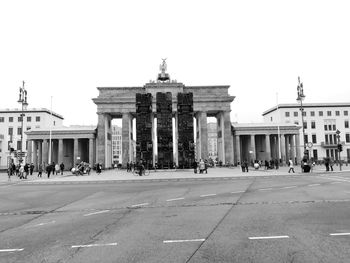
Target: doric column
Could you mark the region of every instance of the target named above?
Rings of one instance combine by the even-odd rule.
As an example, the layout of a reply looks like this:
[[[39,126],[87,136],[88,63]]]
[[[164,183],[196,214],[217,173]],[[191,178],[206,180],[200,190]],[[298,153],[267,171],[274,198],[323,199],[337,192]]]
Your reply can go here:
[[[74,165],[80,161],[77,159],[78,155],[78,149],[79,151],[78,146],[78,138],[74,138],[73,151],[73,165]]]
[[[286,135],[282,134],[280,136],[281,153],[282,164],[285,164],[286,162],[286,151],[285,140],[285,136]]]
[[[152,157],[154,167],[157,161],[156,158],[157,140],[156,135],[156,131],[155,126],[156,128],[155,122],[156,124],[156,119],[154,117],[154,113],[151,114],[152,130],[152,148],[153,146],[152,153]]]
[[[222,112],[219,112],[216,117],[217,119],[217,148],[218,160],[225,164],[225,156],[224,139],[224,117]]]
[[[32,163],[32,147],[33,141],[31,140],[27,140],[28,144],[27,155],[27,163]]]
[[[42,145],[42,162],[45,163],[45,167],[47,166],[48,162],[48,140],[46,139],[44,139]]]
[[[94,144],[94,139],[90,138],[89,141],[89,163],[90,165],[94,165],[94,159],[93,155],[94,151],[93,150],[94,146],[93,142]]]
[[[300,162],[301,158],[300,151],[300,135],[298,134],[295,135],[296,150],[296,154],[297,162]]]
[[[105,166],[105,161],[106,155],[105,157],[106,143],[107,139],[106,136],[105,117],[105,115],[100,113],[98,115],[97,138],[96,139],[96,158],[97,162]]]
[[[122,163],[125,168],[128,161],[129,163],[130,159],[130,151],[131,145],[130,147],[131,139],[131,133],[132,131],[130,130],[131,126],[130,121],[131,123],[131,117],[130,113],[123,113],[122,118]]]
[[[240,139],[240,135],[235,135],[236,141],[236,161],[241,163],[241,154]]]
[[[271,153],[270,140],[270,136],[271,135],[267,134],[265,136],[265,148],[266,156],[266,160],[269,161],[271,160]]]
[[[33,159],[33,163],[35,167],[35,170],[37,170],[38,166],[37,149],[38,141],[34,140],[33,143],[33,154],[32,152]]]
[[[63,161],[63,139],[59,139],[58,142],[58,162],[60,165]]]
[[[43,146],[43,141],[37,141],[38,145],[38,164],[43,164],[43,150],[42,152]]]
[[[223,135],[224,149],[225,159],[225,163],[233,164],[233,138],[231,128],[230,112],[229,111],[225,111],[224,113],[223,111],[223,121],[224,119],[223,126],[223,131],[224,129]]]
[[[256,150],[255,139],[255,135],[252,134],[250,137],[250,151],[253,153],[249,155],[251,156],[253,163],[256,159]]]
[[[200,145],[198,155],[198,159],[207,159],[208,157],[208,143],[207,124],[207,113],[205,112],[198,112],[197,115],[198,120],[199,142]]]
[[[173,144],[174,152],[174,159],[177,167],[179,165],[178,158],[178,114],[176,111],[175,115],[174,132],[175,137],[174,140]]]
[[[294,163],[295,161],[295,144],[294,139],[295,141],[295,135],[291,134],[290,137],[290,142],[291,152],[290,150],[291,154],[291,157]]]

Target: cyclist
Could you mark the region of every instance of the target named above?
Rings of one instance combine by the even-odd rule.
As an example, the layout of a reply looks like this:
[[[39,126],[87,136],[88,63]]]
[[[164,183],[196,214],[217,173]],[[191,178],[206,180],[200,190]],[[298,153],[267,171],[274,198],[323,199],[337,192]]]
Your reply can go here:
[[[144,171],[144,167],[143,162],[144,161],[140,160],[139,167],[139,174],[141,177]]]

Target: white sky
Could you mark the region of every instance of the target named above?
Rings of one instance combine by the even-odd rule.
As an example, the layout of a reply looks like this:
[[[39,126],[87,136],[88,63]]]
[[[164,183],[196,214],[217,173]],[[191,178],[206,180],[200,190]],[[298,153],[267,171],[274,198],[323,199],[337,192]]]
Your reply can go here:
[[[18,108],[18,88],[25,79],[30,108],[50,107],[50,97],[53,96],[53,111],[65,116],[64,124],[97,124],[96,106],[90,99],[98,95],[97,86],[142,86],[151,79],[155,81],[162,58],[166,58],[171,78],[188,85],[230,85],[229,93],[236,97],[231,106],[231,120],[241,122],[262,122],[262,112],[276,105],[276,92],[280,103],[295,103],[297,95],[297,78],[299,74],[304,85],[305,102],[350,102],[350,1],[248,1],[193,1],[149,1],[114,1],[62,0],[58,1],[12,0],[0,2],[0,108]]]

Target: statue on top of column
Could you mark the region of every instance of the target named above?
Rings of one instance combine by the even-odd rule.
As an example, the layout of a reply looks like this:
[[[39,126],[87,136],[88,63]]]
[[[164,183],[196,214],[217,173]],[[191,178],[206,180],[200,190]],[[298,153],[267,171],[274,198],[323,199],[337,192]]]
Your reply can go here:
[[[158,76],[157,80],[160,81],[164,82],[166,81],[170,81],[170,77],[168,73],[166,73],[167,67],[166,60],[167,58],[164,59],[162,58],[163,61],[161,65],[160,64],[160,69],[161,73],[158,74]]]

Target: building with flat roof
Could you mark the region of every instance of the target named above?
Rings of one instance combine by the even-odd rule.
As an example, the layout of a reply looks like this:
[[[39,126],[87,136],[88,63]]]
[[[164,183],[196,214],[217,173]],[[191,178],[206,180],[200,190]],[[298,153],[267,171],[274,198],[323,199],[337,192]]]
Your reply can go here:
[[[3,169],[7,167],[9,161],[13,160],[17,163],[17,157],[16,159],[14,152],[11,156],[10,149],[11,147],[16,151],[23,151],[25,154],[27,150],[27,143],[21,143],[22,125],[22,115],[21,117],[22,109],[0,109],[0,132],[3,136],[3,139],[1,139],[0,148],[0,168]],[[27,142],[27,136],[25,132],[34,129],[48,129],[61,126],[64,118],[60,115],[45,108],[30,108],[24,111],[23,126],[23,142]]]
[[[338,141],[336,131],[340,130],[340,143],[343,147],[343,151],[341,153],[341,160],[350,161],[350,129],[349,124],[350,118],[349,114],[350,110],[350,103],[303,103],[303,115],[304,123],[302,123],[301,113],[299,104],[295,103],[296,104],[279,104],[269,109],[262,114],[264,118],[264,123],[283,123],[287,124],[304,125],[305,137],[302,136],[302,129],[300,129],[300,138],[301,138],[299,147],[302,149],[306,145],[309,152],[309,157],[318,160],[328,157],[338,160]]]

